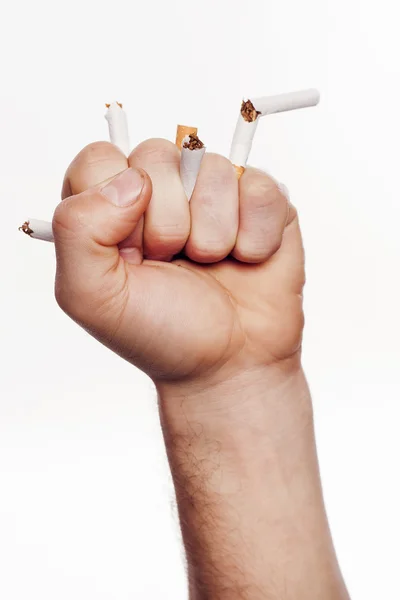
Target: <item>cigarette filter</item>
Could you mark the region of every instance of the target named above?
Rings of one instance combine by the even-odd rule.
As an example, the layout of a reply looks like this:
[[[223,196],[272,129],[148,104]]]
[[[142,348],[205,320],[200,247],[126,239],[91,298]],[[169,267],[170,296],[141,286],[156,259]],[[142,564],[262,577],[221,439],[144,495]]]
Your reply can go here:
[[[183,125],[178,125],[177,127],[176,138],[176,144],[180,150],[181,148],[182,150],[183,141],[186,137],[192,135],[197,136],[198,130],[196,127],[185,126]]]

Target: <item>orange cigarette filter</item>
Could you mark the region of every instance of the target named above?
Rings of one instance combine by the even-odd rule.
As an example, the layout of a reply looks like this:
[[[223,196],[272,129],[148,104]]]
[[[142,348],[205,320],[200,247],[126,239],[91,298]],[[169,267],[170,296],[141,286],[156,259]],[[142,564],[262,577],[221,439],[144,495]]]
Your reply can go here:
[[[237,177],[238,181],[242,176],[245,171],[245,167],[234,165],[233,165],[236,172]]]
[[[176,140],[176,144],[177,146],[181,151],[184,138],[190,135],[197,135],[198,131],[197,127],[193,127],[182,125],[178,125],[177,127]]]

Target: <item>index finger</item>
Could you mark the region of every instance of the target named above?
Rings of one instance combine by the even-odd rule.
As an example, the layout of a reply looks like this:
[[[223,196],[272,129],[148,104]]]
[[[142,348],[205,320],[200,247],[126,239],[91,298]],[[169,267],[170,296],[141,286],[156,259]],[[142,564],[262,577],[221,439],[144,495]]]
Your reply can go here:
[[[62,199],[80,193],[104,183],[129,167],[128,160],[121,150],[114,145],[108,142],[96,142],[90,144],[81,150],[71,163],[66,172],[64,179],[62,190]]]

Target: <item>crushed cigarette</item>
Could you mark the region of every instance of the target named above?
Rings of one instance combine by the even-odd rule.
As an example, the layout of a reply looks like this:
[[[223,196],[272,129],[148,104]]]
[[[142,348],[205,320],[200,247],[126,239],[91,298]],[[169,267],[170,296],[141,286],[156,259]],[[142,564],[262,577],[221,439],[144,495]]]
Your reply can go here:
[[[231,147],[230,158],[239,179],[244,173],[256,130],[261,117],[270,114],[314,106],[319,103],[320,95],[316,89],[307,90],[274,96],[247,100],[242,102],[241,108]],[[189,201],[192,196],[206,148],[197,136],[197,128],[177,125],[176,144],[181,151],[180,173],[185,191]],[[126,114],[121,103],[115,102],[110,104],[106,104],[107,110],[105,117],[109,126],[110,141],[121,149],[127,157],[130,148],[128,128]],[[32,219],[26,221],[19,227],[20,231],[33,238],[50,242],[54,242],[52,223],[40,220]]]
[[[190,139],[184,138],[188,141],[184,141],[182,148],[187,149],[193,150],[202,149],[204,146],[203,142],[199,139],[197,135],[191,134],[188,136],[186,136]]]
[[[183,141],[186,137],[192,135],[197,137],[198,129],[195,127],[186,126],[182,125],[178,125],[177,127],[176,138],[176,145],[180,150],[182,149]]]
[[[260,118],[267,115],[287,111],[314,106],[319,103],[320,95],[317,89],[306,90],[273,96],[250,99],[243,101],[237,124],[231,146],[230,159],[235,168],[239,179],[244,172],[251,149],[254,137]]]
[[[252,122],[256,121],[256,120],[261,113],[261,112],[256,110],[251,100],[247,100],[242,102],[241,110],[241,114],[244,120],[248,122]]]
[[[129,134],[126,114],[121,103],[117,102],[114,102],[110,104],[106,104],[107,110],[105,117],[108,123],[110,141],[115,145],[127,156],[130,152],[130,147]]]
[[[182,140],[182,147],[180,165],[180,172],[182,183],[187,197],[190,202],[196,183],[201,165],[206,149],[202,141],[194,134],[190,134]]]

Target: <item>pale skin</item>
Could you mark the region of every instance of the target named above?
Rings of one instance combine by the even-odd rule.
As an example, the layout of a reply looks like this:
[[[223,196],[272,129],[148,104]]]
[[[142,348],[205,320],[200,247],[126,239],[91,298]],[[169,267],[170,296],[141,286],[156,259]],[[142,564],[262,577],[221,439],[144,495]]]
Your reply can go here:
[[[302,293],[304,282],[304,256],[297,212],[273,180],[261,171],[249,168],[238,183],[233,167],[225,157],[210,154],[205,157],[192,200],[188,204],[179,176],[179,150],[167,140],[150,140],[139,145],[127,159],[116,147],[104,142],[87,146],[72,162],[65,177],[62,202],[56,209],[53,222],[57,257],[56,297],[61,307],[96,338],[149,375],[157,387],[161,422],[176,492],[187,561],[190,599],[345,600],[349,598],[338,566],[325,512],[314,440],[311,400],[301,364],[301,343],[303,326]]]

